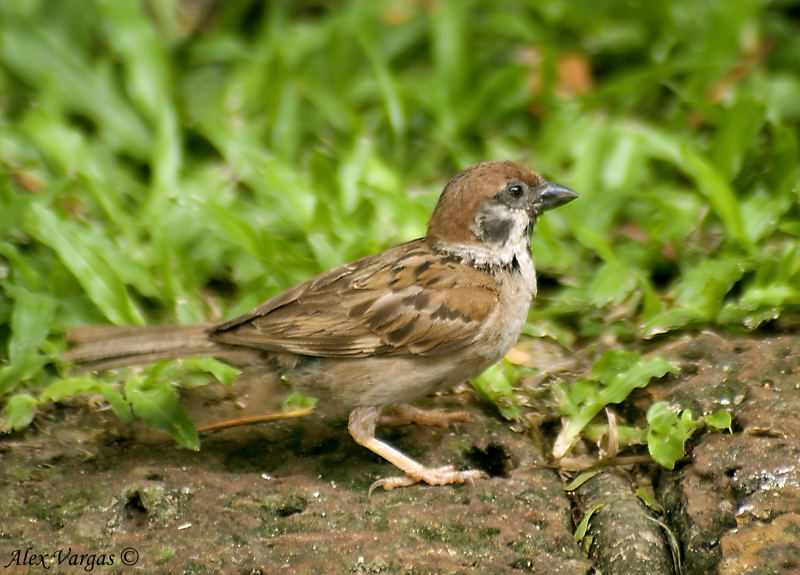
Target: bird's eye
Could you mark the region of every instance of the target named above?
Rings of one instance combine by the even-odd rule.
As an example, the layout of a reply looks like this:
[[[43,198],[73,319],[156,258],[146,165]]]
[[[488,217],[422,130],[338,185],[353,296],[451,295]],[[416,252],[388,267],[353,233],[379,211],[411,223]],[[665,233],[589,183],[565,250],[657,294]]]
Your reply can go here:
[[[518,198],[522,196],[524,191],[522,185],[518,184],[513,184],[508,186],[507,190],[510,195],[515,198]]]

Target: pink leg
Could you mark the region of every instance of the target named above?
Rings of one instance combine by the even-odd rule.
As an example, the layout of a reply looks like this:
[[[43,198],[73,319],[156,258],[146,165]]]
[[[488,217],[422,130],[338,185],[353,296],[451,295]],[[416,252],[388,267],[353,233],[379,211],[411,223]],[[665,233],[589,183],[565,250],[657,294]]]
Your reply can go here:
[[[381,487],[385,490],[412,485],[418,482],[424,482],[430,485],[442,485],[454,483],[461,483],[479,478],[487,477],[485,473],[479,470],[471,470],[459,471],[450,466],[434,468],[424,466],[393,447],[375,437],[375,427],[380,415],[381,407],[370,406],[356,408],[352,411],[349,418],[349,432],[357,443],[379,455],[406,473],[403,477],[392,477],[380,479],[373,483],[370,488],[370,494],[376,487]]]

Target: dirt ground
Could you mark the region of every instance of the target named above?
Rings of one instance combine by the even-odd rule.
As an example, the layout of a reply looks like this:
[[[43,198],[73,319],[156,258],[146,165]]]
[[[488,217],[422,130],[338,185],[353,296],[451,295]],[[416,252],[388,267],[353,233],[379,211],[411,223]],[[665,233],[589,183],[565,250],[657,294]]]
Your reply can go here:
[[[558,421],[545,417],[541,426],[509,425],[467,391],[432,398],[430,406],[469,409],[473,420],[445,428],[406,426],[381,429],[380,436],[425,463],[483,468],[491,477],[471,484],[440,487],[416,486],[367,495],[373,480],[396,473],[390,465],[350,440],[342,414],[321,414],[219,431],[206,436],[199,453],[181,449],[164,436],[137,423],[123,424],[98,405],[63,405],[47,411],[29,430],[0,437],[0,575],[29,573],[266,574],[278,573],[493,574],[589,574],[600,568],[605,573],[667,573],[739,575],[800,574],[800,337],[791,335],[736,339],[703,333],[660,342],[647,354],[663,355],[680,366],[680,372],[637,392],[618,412],[626,421],[637,421],[654,400],[667,400],[699,414],[725,408],[734,413],[733,433],[701,432],[691,440],[690,457],[670,472],[648,463],[620,468],[591,480],[603,485],[604,503],[592,519],[589,538],[577,543],[572,534],[594,496],[564,489],[571,476],[553,468],[539,446],[553,440]],[[238,391],[219,386],[186,399],[192,417],[200,423],[229,418]],[[633,493],[635,487],[650,487],[663,511],[647,508]]]

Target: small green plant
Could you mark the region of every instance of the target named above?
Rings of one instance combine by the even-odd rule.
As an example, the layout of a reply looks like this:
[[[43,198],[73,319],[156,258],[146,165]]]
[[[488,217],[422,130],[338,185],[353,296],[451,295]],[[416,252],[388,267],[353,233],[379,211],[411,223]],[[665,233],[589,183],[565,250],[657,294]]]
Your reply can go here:
[[[593,536],[589,535],[588,532],[590,527],[591,519],[601,508],[605,506],[605,502],[596,504],[584,514],[577,526],[573,534],[573,537],[575,541],[582,544],[585,551],[588,552],[593,541]]]
[[[510,420],[516,419],[520,413],[515,385],[522,375],[521,370],[504,358],[501,362],[489,368],[472,381],[472,385],[485,400],[494,405],[504,418]]]
[[[565,423],[553,446],[553,455],[559,459],[567,455],[581,435],[583,431],[602,410],[609,405],[620,403],[626,399],[634,389],[645,387],[653,379],[678,371],[676,367],[662,358],[647,360],[635,352],[612,350],[607,352],[592,365],[592,377],[579,380],[570,385],[563,383],[554,386],[553,390],[560,410],[565,417]]]
[[[581,436],[596,443],[610,434],[609,424],[595,423],[595,418],[608,405],[622,403],[634,389],[645,387],[653,379],[677,371],[674,365],[661,358],[647,360],[633,352],[611,350],[605,353],[592,367],[592,377],[583,379],[571,384],[561,383],[554,386],[553,391],[560,410],[564,416],[564,424],[554,444],[553,453],[556,458],[565,457]],[[695,431],[704,425],[714,429],[729,429],[732,421],[730,413],[723,410],[695,419],[690,410],[675,410],[665,402],[655,402],[647,411],[647,426],[643,428],[614,424],[614,433],[619,446],[626,446],[647,444],[649,452],[653,459],[665,468],[673,469],[676,461],[685,455],[685,444]]]
[[[666,402],[656,402],[648,409],[647,416],[646,440],[649,452],[653,459],[665,468],[673,469],[675,464],[685,453],[685,444],[695,431],[704,425],[717,430],[730,429],[732,421],[731,414],[723,409],[695,420],[690,410],[679,411],[671,408]]]

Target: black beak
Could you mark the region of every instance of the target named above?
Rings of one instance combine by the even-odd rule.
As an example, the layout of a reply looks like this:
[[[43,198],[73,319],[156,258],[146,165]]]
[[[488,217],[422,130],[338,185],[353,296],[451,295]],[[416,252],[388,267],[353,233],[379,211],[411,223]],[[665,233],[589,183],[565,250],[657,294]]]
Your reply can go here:
[[[579,197],[575,191],[544,179],[542,188],[540,189],[534,204],[534,208],[538,214],[559,207]]]

